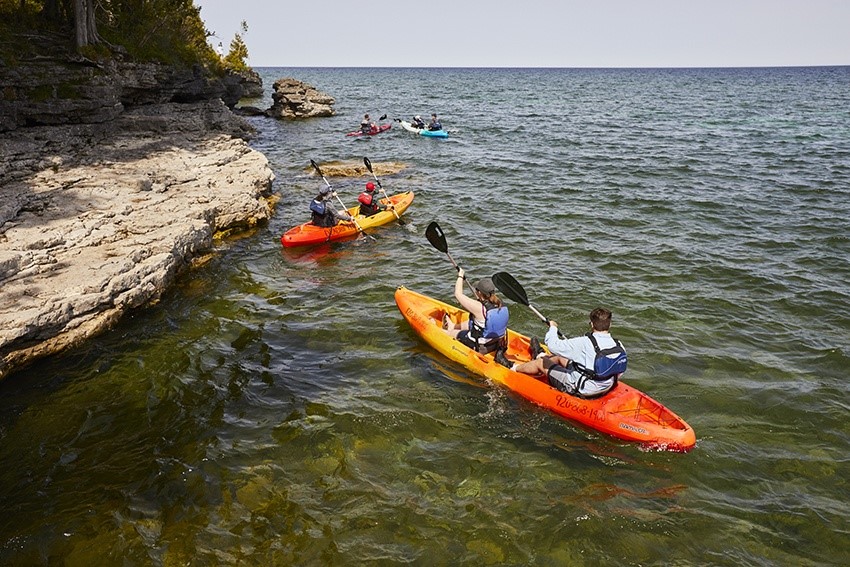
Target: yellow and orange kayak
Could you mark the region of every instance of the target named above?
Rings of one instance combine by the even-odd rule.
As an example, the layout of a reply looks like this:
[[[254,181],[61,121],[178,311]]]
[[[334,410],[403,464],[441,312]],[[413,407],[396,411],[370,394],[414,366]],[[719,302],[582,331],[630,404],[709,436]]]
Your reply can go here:
[[[356,237],[359,231],[357,227],[353,222],[343,221],[333,227],[318,227],[309,222],[294,227],[285,232],[281,238],[281,242],[284,247],[293,247],[310,245]],[[412,191],[391,195],[388,200],[394,207],[395,213],[389,209],[368,217],[359,215],[359,205],[346,210],[350,215],[354,216],[357,223],[363,230],[389,223],[397,219],[396,214],[401,216],[413,201],[414,195]],[[380,203],[387,204],[387,199],[382,199]]]
[[[638,443],[647,448],[683,452],[688,451],[694,447],[696,440],[694,431],[683,419],[647,395],[621,381],[610,391],[600,398],[588,400],[569,395],[550,386],[539,377],[535,377],[513,371],[495,361],[492,353],[483,355],[463,345],[443,331],[442,322],[445,314],[455,322],[461,322],[469,316],[464,310],[412,291],[402,286],[395,291],[395,301],[401,313],[417,334],[439,352],[473,372],[508,388],[516,393],[564,418],[621,440]],[[524,362],[530,360],[530,338],[509,330],[507,357],[511,362]]]

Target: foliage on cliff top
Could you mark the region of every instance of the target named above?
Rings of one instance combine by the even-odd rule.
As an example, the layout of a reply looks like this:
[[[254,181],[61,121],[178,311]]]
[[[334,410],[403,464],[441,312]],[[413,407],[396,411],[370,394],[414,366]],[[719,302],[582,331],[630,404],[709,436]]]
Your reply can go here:
[[[94,46],[87,46],[85,54],[90,57],[101,57],[124,51],[133,59],[139,61],[156,61],[168,64],[188,65],[200,64],[217,74],[223,70],[223,61],[206,40],[211,34],[206,28],[192,0],[98,0],[95,12],[97,31],[103,42]],[[74,50],[74,5],[78,0],[0,0],[0,58],[8,62],[37,55],[55,54],[57,47],[70,51]],[[55,38],[67,38],[67,42],[57,42]],[[44,41],[49,36],[54,41]]]
[[[248,49],[244,42],[241,34],[236,33],[234,38],[231,42],[228,54],[222,59],[223,63],[226,68],[235,71],[246,71],[249,69],[246,62],[248,55]],[[248,26],[246,21],[242,21],[241,26],[242,34],[247,33]]]

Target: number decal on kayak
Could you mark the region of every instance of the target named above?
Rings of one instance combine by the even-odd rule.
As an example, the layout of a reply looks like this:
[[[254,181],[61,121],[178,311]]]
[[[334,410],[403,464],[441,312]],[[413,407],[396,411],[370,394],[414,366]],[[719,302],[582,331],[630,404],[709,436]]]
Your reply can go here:
[[[601,410],[591,408],[584,404],[579,400],[571,396],[563,395],[556,395],[556,403],[557,407],[563,408],[576,415],[587,416],[593,419],[601,422],[605,422],[605,412]]]
[[[417,324],[417,327],[422,327],[425,325],[425,321],[421,315],[416,311],[415,312],[412,308],[408,308],[406,313],[413,322],[414,320]]]

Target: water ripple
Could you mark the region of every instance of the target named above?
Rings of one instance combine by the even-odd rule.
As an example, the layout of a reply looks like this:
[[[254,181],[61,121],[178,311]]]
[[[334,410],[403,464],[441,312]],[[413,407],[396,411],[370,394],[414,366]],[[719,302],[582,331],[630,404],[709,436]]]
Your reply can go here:
[[[267,86],[281,76],[295,76],[336,97],[336,117],[297,122],[249,118],[259,131],[253,145],[268,155],[282,199],[272,220],[247,238],[222,244],[216,259],[189,274],[162,301],[62,359],[42,362],[3,384],[2,444],[2,499],[8,518],[1,530],[3,563],[36,564],[55,556],[71,563],[101,563],[107,558],[133,563],[296,564],[428,563],[442,557],[469,564],[699,563],[736,564],[838,564],[850,554],[846,538],[847,478],[850,473],[846,393],[850,329],[850,106],[847,68],[687,70],[263,69]],[[688,456],[643,451],[566,423],[453,364],[426,347],[401,319],[391,297],[399,284],[450,301],[455,272],[447,257],[424,240],[424,228],[434,219],[444,228],[453,258],[474,278],[506,269],[523,284],[533,304],[570,334],[584,333],[588,310],[603,304],[614,310],[614,330],[631,353],[627,380],[681,414],[697,431],[698,445]],[[309,161],[362,160],[364,154],[374,162],[402,162],[406,169],[381,178],[388,191],[416,191],[405,225],[392,224],[374,231],[375,240],[356,240],[303,250],[282,250],[279,235],[306,218],[306,206],[322,182],[308,171]],[[367,140],[345,138],[364,112],[404,118],[437,111],[451,134],[447,141],[421,138],[397,129]],[[512,327],[541,336],[545,325],[524,306],[510,303]],[[343,199],[353,203],[361,180],[334,181]],[[257,107],[271,105],[269,88]]]

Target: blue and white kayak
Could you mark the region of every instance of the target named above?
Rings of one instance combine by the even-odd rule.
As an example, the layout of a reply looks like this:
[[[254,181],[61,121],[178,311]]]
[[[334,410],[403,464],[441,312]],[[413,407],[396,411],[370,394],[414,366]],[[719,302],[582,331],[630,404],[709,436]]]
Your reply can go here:
[[[430,137],[447,138],[449,133],[445,130],[438,130],[432,131],[427,129],[421,129],[414,126],[409,122],[403,120],[399,120],[402,127],[406,130],[410,132],[416,133],[422,136]]]

